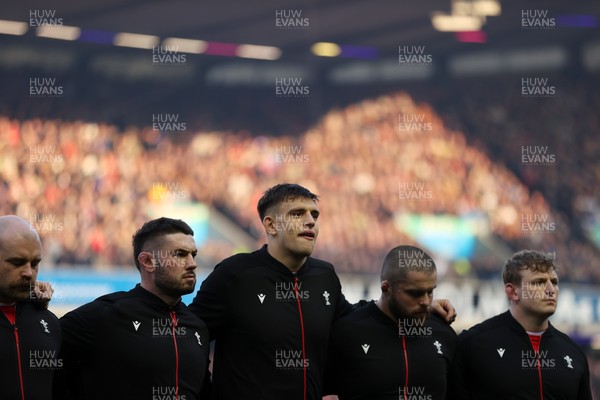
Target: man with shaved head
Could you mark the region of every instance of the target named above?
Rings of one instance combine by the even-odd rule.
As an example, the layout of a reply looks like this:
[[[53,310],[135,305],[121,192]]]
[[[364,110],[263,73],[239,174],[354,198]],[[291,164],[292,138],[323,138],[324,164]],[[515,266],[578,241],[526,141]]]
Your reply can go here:
[[[433,292],[437,285],[437,274],[434,260],[421,249],[411,246],[398,246],[391,250],[385,258],[381,271],[381,294],[379,300],[368,303],[335,322],[332,330],[330,363],[326,383],[328,393],[336,393],[341,400],[375,399],[396,400],[418,399],[441,400],[446,398],[447,377],[456,344],[456,335],[452,328],[436,314],[430,314]]]
[[[3,399],[38,400],[52,399],[52,383],[54,371],[62,367],[62,360],[57,357],[61,341],[61,330],[56,316],[45,308],[36,305],[32,295],[34,291],[41,258],[41,241],[35,229],[25,220],[16,216],[1,216],[0,221],[0,364],[2,368],[0,375],[0,386]]]

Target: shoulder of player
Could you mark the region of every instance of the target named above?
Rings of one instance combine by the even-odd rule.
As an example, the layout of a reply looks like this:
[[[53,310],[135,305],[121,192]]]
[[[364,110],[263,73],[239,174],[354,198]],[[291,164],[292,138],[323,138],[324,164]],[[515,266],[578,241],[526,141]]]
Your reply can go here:
[[[219,262],[209,276],[211,275],[220,276],[233,276],[249,269],[263,266],[257,252],[252,253],[239,253],[231,256]]]
[[[375,330],[374,327],[379,324],[368,309],[368,306],[356,308],[349,313],[339,318],[333,322],[331,333],[331,337],[334,348],[344,348],[345,344],[346,343],[353,338],[363,335],[372,335]]]
[[[123,291],[115,292],[101,296],[89,304],[97,303],[94,308],[100,308],[109,306],[129,301],[130,300],[134,300],[134,304],[142,297],[138,290],[134,289],[129,291]]]
[[[261,249],[251,253],[238,253],[223,260],[216,265],[212,273],[215,274],[223,274],[234,275],[253,268],[264,266],[264,262],[260,255]],[[330,271],[335,274],[334,266],[330,263],[313,257],[308,257],[307,264],[310,268]]]
[[[370,302],[363,300],[353,306],[352,311],[341,317],[337,319],[335,323],[351,323],[356,322],[367,319],[372,318],[372,314],[370,309],[370,305],[374,302]]]
[[[193,312],[189,308],[186,304],[181,303],[177,310],[176,309],[178,322],[192,326],[208,331],[208,328],[205,322]]]
[[[307,262],[307,266],[308,266],[312,269],[318,270],[329,271],[334,274],[335,274],[335,269],[333,265],[333,264],[323,260],[311,257],[308,257]]]
[[[251,253],[238,253],[226,258],[219,262],[215,268],[222,266],[227,266],[231,265],[234,266],[238,266],[246,262],[251,261],[257,259],[257,255],[260,250],[258,250]]]
[[[449,324],[441,317],[433,312],[427,320],[427,326],[432,327],[433,331],[438,333],[450,335],[456,337],[457,335],[455,331],[450,324]]]
[[[573,339],[563,332],[557,329],[552,325],[550,325],[550,330],[556,337],[560,339],[561,343],[560,344],[561,347],[568,347],[575,351],[583,357],[586,358],[586,356],[584,352],[581,348]]]
[[[110,295],[105,295],[70,311],[59,319],[64,338],[68,341],[78,342],[81,337],[81,332],[95,332],[95,330],[100,324],[103,311],[110,304],[105,301]]]
[[[92,301],[81,306],[65,314],[60,320],[63,321],[73,318],[82,317],[89,320],[98,316],[106,309],[111,307],[120,302],[127,299],[131,299],[137,297],[130,292],[120,291],[101,296]]]
[[[22,309],[17,312],[19,316],[31,316],[37,318],[43,318],[49,320],[47,322],[58,323],[58,318],[53,312],[48,309],[32,303],[28,302],[22,302],[24,303],[19,303],[18,307]]]
[[[476,337],[487,335],[492,335],[496,334],[498,330],[505,330],[507,326],[510,321],[507,318],[506,313],[503,313],[490,318],[470,328],[463,331],[458,335],[458,339],[459,343],[463,343],[472,340]]]

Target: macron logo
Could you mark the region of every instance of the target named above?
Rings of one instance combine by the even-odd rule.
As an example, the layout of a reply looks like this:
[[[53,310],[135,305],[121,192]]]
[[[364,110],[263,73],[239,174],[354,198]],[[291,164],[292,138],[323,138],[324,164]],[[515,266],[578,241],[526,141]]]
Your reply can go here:
[[[265,295],[261,293],[262,294],[259,294],[257,295],[261,304],[263,304],[264,300],[266,296],[267,295]]]
[[[505,352],[505,349],[501,348],[498,348],[497,351],[501,358],[502,358]]]
[[[370,345],[368,344],[364,344],[363,343],[362,348],[365,354],[367,354],[370,347]]]
[[[141,324],[139,321],[132,321],[133,325],[135,329],[135,331],[138,331],[138,329]]]

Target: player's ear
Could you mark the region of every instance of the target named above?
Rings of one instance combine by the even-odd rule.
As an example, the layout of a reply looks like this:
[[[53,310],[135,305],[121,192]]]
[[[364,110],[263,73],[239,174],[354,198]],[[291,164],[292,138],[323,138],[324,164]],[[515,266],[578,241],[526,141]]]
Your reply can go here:
[[[382,293],[387,294],[389,294],[391,291],[391,286],[389,282],[390,281],[384,280],[381,283],[381,289]]]
[[[268,236],[276,236],[277,234],[277,230],[275,224],[275,219],[270,215],[266,215],[263,219],[262,223],[265,230]]]
[[[518,301],[519,299],[519,294],[517,290],[517,286],[510,282],[505,284],[505,292],[507,296],[507,298],[511,301]]]
[[[147,252],[141,252],[138,256],[138,261],[140,265],[140,268],[142,268],[148,272],[153,272],[156,268],[156,266],[153,260],[152,255],[151,253]]]

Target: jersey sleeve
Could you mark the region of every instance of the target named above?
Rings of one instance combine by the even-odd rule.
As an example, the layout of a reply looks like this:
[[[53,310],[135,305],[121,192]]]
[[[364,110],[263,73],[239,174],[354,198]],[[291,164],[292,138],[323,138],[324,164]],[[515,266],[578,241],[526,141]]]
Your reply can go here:
[[[340,294],[337,301],[334,315],[334,321],[348,314],[353,310],[353,306],[345,297],[342,291],[341,284],[338,279],[336,274],[337,283],[339,288]]]
[[[581,377],[579,386],[578,391],[577,399],[586,400],[592,400],[593,398],[591,393],[589,365],[587,359],[584,354],[584,359],[585,365],[584,372]]]
[[[339,380],[338,375],[339,367],[337,363],[340,358],[339,350],[338,348],[336,339],[339,331],[339,321],[334,323],[332,329],[326,359],[324,376],[323,395],[335,395],[339,393]]]
[[[101,313],[103,305],[100,302],[94,301],[78,308],[68,313],[59,320],[62,331],[61,357],[63,361],[63,369],[55,376],[54,391],[55,397],[69,400],[76,399],[80,399],[82,395],[81,390],[82,384],[81,369],[81,365],[84,361],[92,359],[92,352],[96,345],[94,345],[100,324]]]
[[[436,321],[434,322],[438,325],[442,340],[444,341],[447,355],[450,363],[452,363],[456,355],[457,348],[458,344],[458,338],[456,333],[452,327],[439,315],[436,314],[429,317]]]
[[[468,384],[468,377],[469,373],[467,360],[468,358],[468,341],[461,340],[461,337],[459,336],[455,349],[453,360],[451,364],[448,382],[447,399],[450,400],[471,400]]]
[[[203,282],[193,301],[188,307],[195,315],[204,321],[208,328],[211,340],[217,339],[223,331],[228,319],[227,293],[229,284],[233,276],[230,266],[220,263],[215,268]]]

